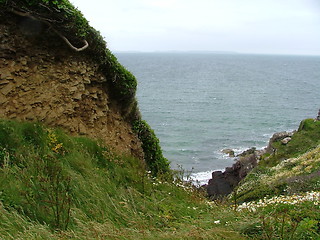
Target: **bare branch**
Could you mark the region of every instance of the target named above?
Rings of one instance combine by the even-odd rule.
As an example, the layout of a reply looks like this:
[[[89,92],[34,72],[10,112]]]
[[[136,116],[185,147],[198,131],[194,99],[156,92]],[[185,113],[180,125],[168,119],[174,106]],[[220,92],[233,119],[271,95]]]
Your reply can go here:
[[[51,20],[42,20],[40,17],[40,19],[33,16],[30,13],[26,12],[22,12],[14,10],[11,10],[14,14],[25,17],[28,17],[34,20],[43,22],[49,26],[49,27],[53,29],[55,33],[61,37],[67,44],[70,48],[77,52],[85,50],[89,45],[87,41],[85,40],[83,40],[84,46],[80,48],[78,48],[72,45],[68,39],[58,31],[54,28],[52,26],[49,22]]]
[[[64,36],[62,35],[54,29],[57,34],[66,42],[69,47],[78,52],[81,51],[85,50],[89,45],[87,41],[85,40],[83,40],[84,46],[80,48],[78,48],[72,45],[68,39]]]

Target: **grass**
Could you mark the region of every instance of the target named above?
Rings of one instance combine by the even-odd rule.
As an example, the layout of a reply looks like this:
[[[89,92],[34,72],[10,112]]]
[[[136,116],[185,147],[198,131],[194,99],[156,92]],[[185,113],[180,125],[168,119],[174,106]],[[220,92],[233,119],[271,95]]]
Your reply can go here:
[[[26,123],[0,120],[0,239],[320,239],[320,213],[318,200],[298,201],[294,204],[283,202],[277,205],[270,204],[252,209],[242,207],[241,212],[238,204],[245,201],[252,207],[265,197],[271,198],[280,195],[291,196],[305,191],[320,190],[319,166],[319,155],[320,123],[311,119],[303,121],[298,131],[286,146],[275,142],[276,153],[269,156],[265,155],[255,170],[251,172],[232,196],[219,202],[207,202],[202,192],[177,178],[173,180],[167,161],[162,154],[158,139],[148,125],[141,119],[135,96],[136,78],[120,64],[112,53],[106,47],[106,43],[98,32],[89,25],[80,12],[66,0],[30,0],[24,1],[0,0],[0,16],[5,19],[10,8],[29,13],[35,17],[44,17],[50,21],[55,29],[76,42],[85,39],[89,42],[89,48],[82,53],[97,63],[108,81],[107,86],[111,91],[113,100],[117,102],[122,113],[142,142],[147,164],[128,156],[117,155],[101,142],[82,137],[71,137],[58,129],[52,129],[37,123]]]
[[[269,155],[266,154],[260,162],[260,166],[274,166],[281,162],[282,160],[290,158],[299,156],[304,153],[316,147],[320,144],[320,121],[316,121],[313,119],[304,119],[300,124],[298,131],[292,136],[292,140],[287,144],[283,145],[280,140],[274,143],[273,142],[273,146],[276,150],[275,154]]]
[[[241,239],[240,234],[221,226],[214,226],[212,219],[212,208],[206,204],[206,200],[190,186],[184,186],[179,180],[175,182],[167,180],[173,178],[162,175],[154,178],[145,168],[144,162],[127,156],[120,156],[113,153],[107,147],[100,143],[84,137],[70,137],[60,130],[48,128],[36,123],[24,123],[1,120],[0,125],[0,209],[1,213],[0,228],[0,239],[7,239],[100,239],[193,239],[197,238],[208,239],[215,235],[217,239],[224,237],[231,239]]]
[[[187,183],[182,182],[179,178],[172,180],[172,174],[154,177],[141,161],[127,156],[120,156],[113,153],[103,143],[82,137],[70,137],[60,130],[48,128],[37,123],[25,123],[1,120],[0,127],[0,239],[318,239],[320,231],[319,227],[320,205],[319,200],[299,201],[294,205],[284,203],[276,206],[268,204],[262,207],[258,207],[254,210],[238,206],[239,198],[209,202],[200,190]],[[299,157],[295,166],[303,162],[314,163],[313,159],[319,159],[318,153],[311,152]],[[285,169],[285,165],[276,169],[260,171],[259,176],[263,174],[272,176],[276,172]],[[310,188],[319,186],[319,182],[310,183]],[[247,203],[249,207],[256,203]],[[258,176],[251,178],[257,180]],[[257,185],[257,190],[262,186]],[[319,165],[315,164],[314,169]]]
[[[299,129],[292,137],[292,140],[286,145],[284,145],[279,142],[275,142],[273,146],[276,148],[276,153],[270,156],[263,156],[258,165],[241,183],[237,190],[239,201],[248,201],[257,200],[267,196],[271,197],[281,194],[297,194],[295,193],[310,191],[314,189],[319,189],[320,185],[320,179],[319,175],[320,165],[320,122],[312,119],[307,119],[301,122]]]

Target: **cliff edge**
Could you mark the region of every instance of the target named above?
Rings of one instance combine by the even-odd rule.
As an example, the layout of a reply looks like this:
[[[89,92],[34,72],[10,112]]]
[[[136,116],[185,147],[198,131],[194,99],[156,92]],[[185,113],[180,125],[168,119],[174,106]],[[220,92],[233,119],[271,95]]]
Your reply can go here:
[[[134,76],[121,65],[110,51],[106,48],[106,44],[98,32],[89,25],[80,12],[67,1],[0,1],[0,118],[28,121],[42,122],[49,126],[60,127],[72,134],[79,134],[102,140],[111,148],[118,153],[134,156],[145,161],[151,170],[155,172],[168,170],[168,162],[162,155],[158,140],[148,125],[142,121],[135,96],[137,82]]]

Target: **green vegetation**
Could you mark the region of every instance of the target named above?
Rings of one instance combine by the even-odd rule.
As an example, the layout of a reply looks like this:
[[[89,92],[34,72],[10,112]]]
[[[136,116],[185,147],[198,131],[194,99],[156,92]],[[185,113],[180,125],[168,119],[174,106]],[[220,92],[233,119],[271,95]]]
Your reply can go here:
[[[154,178],[145,169],[143,163],[139,160],[124,156],[115,155],[100,143],[87,138],[77,137],[71,137],[58,130],[44,127],[34,123],[21,123],[9,121],[0,121],[0,239],[7,239],[123,239],[194,239],[193,236],[205,239],[215,238],[242,239],[239,234],[222,226],[213,223],[214,212],[203,197],[190,186],[184,185],[178,179],[174,182],[161,177]]]
[[[125,156],[116,155],[101,143],[82,137],[70,137],[60,130],[45,127],[36,123],[23,123],[1,120],[0,128],[0,239],[238,239],[319,239],[320,192],[292,195],[293,189],[287,189],[287,196],[274,198],[238,205],[239,196],[235,195],[229,200],[210,202],[204,197],[201,191],[177,178],[173,180],[165,175],[152,176],[141,161]],[[290,166],[299,166],[305,163],[304,168],[309,168],[311,173],[319,169],[320,147],[294,160]],[[320,180],[309,181],[309,191],[320,188]],[[270,170],[275,172],[274,176],[289,167],[285,164]],[[267,174],[267,169],[258,174]],[[261,185],[256,185],[258,190]]]
[[[1,0],[0,2],[3,13],[7,8],[7,10],[20,11],[24,13],[30,14],[30,16],[37,18],[42,21],[47,21],[48,24],[52,24],[61,31],[64,35],[69,31],[76,36],[80,38],[85,38],[90,30],[90,27],[87,21],[83,16],[81,12],[76,9],[69,1],[65,0],[5,0]]]
[[[274,143],[273,146],[276,150],[274,154],[270,155],[267,154],[263,156],[257,167],[243,180],[237,190],[238,200],[241,201],[247,201],[258,200],[267,196],[271,197],[281,194],[296,194],[296,193],[309,191],[320,188],[320,178],[319,174],[320,166],[320,122],[312,119],[307,119],[302,121],[298,130],[292,137],[292,139],[288,144],[284,145],[279,141]]]
[[[279,141],[274,143],[273,146],[276,150],[274,154],[265,154],[260,161],[258,165],[240,184],[230,198],[237,203],[243,204],[234,206],[238,211],[246,213],[248,218],[255,216],[252,220],[251,224],[244,229],[244,233],[254,238],[271,239],[320,239],[320,180],[320,122],[312,119],[308,119],[301,122],[299,129],[292,137],[291,141],[285,145]]]
[[[133,126],[133,129],[138,136],[141,140],[143,144],[142,145],[143,151],[144,149],[145,159],[148,167],[154,175],[160,174],[164,174],[169,172],[169,163],[167,159],[163,157],[159,141],[154,132],[147,123],[146,121],[136,121]]]
[[[304,153],[314,148],[320,144],[320,121],[314,121],[314,119],[306,119],[301,122],[298,131],[292,136],[292,140],[288,144],[284,145],[279,141],[273,143],[273,146],[276,150],[275,154],[270,155],[272,156],[265,155],[260,163],[261,166],[274,166],[281,162],[282,160],[290,158],[299,156]]]
[[[84,55],[89,57],[99,64],[102,72],[104,73],[109,80],[108,84],[111,88],[111,91],[115,100],[119,102],[122,110],[126,115],[131,116],[135,114],[128,114],[127,111],[131,110],[127,105],[131,106],[133,102],[136,102],[135,95],[137,83],[135,77],[118,62],[116,57],[106,48],[106,44],[99,32],[92,28],[79,10],[74,7],[68,0],[57,0],[53,1],[45,0],[6,0],[0,2],[0,15],[5,14],[5,11],[15,14],[19,13],[26,14],[26,17],[31,17],[40,21],[54,29],[60,34],[64,36],[74,44],[79,46],[83,45],[82,41],[85,40],[89,43],[89,47],[83,51]]]
[[[299,195],[283,196],[278,196],[268,199],[263,199],[257,202],[250,202],[238,206],[237,211],[247,214],[247,219],[252,219],[251,224],[247,225],[243,232],[255,239],[320,239],[320,230],[319,226],[320,218],[320,211],[319,207],[320,201],[320,192],[310,192],[308,193]]]
[[[117,155],[101,142],[82,137],[70,137],[60,130],[48,128],[36,123],[24,123],[0,120],[0,239],[248,239],[320,239],[320,145],[320,123],[310,119],[302,122],[298,131],[286,146],[277,141],[273,147],[278,150],[273,154],[264,155],[257,168],[253,170],[229,198],[214,202],[208,202],[201,191],[182,181],[170,171],[168,161],[163,157],[158,140],[148,124],[141,119],[135,96],[137,83],[135,77],[120,64],[115,57],[106,47],[106,43],[98,32],[90,26],[81,13],[66,0],[0,0],[0,17],[28,15],[40,21],[68,39],[76,46],[81,46],[84,39],[89,43],[89,47],[78,54],[84,56],[97,63],[108,81],[106,88],[122,113],[142,142],[142,146],[145,154],[145,162],[126,156]],[[68,48],[62,40],[60,44]]]

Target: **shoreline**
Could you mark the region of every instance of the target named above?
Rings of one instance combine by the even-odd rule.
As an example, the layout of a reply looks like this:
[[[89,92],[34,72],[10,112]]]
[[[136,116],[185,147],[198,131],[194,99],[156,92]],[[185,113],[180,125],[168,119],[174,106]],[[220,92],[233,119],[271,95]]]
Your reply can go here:
[[[206,171],[193,172],[184,178],[186,181],[190,180],[194,186],[202,186],[208,184],[209,181],[212,177],[212,173],[215,172],[219,171],[223,172],[227,171],[225,170],[231,166],[229,165],[223,168],[218,168]],[[233,164],[237,162],[240,155],[249,150],[250,149],[255,148],[257,152],[258,151],[262,151],[263,149],[267,148],[268,144],[263,147],[261,147],[258,149],[254,147],[249,148],[245,147],[241,147],[230,149],[234,151],[234,156],[230,156],[230,154],[229,153],[225,153],[224,150],[230,150],[228,149],[220,149],[219,151],[222,155],[224,159],[228,158],[233,160]],[[269,139],[273,136],[271,135]]]
[[[205,188],[209,197],[212,199],[216,199],[225,196],[229,195],[233,190],[258,164],[264,154],[274,154],[278,150],[272,146],[274,142],[280,141],[282,145],[287,145],[291,140],[292,136],[298,131],[296,130],[289,132],[286,131],[274,133],[270,139],[267,146],[257,150],[254,146],[246,150],[239,154],[235,154],[235,151],[231,149],[225,149],[221,151],[234,158],[235,162],[232,166],[227,167],[223,170],[220,169],[212,172],[212,175],[208,182],[200,186]]]

